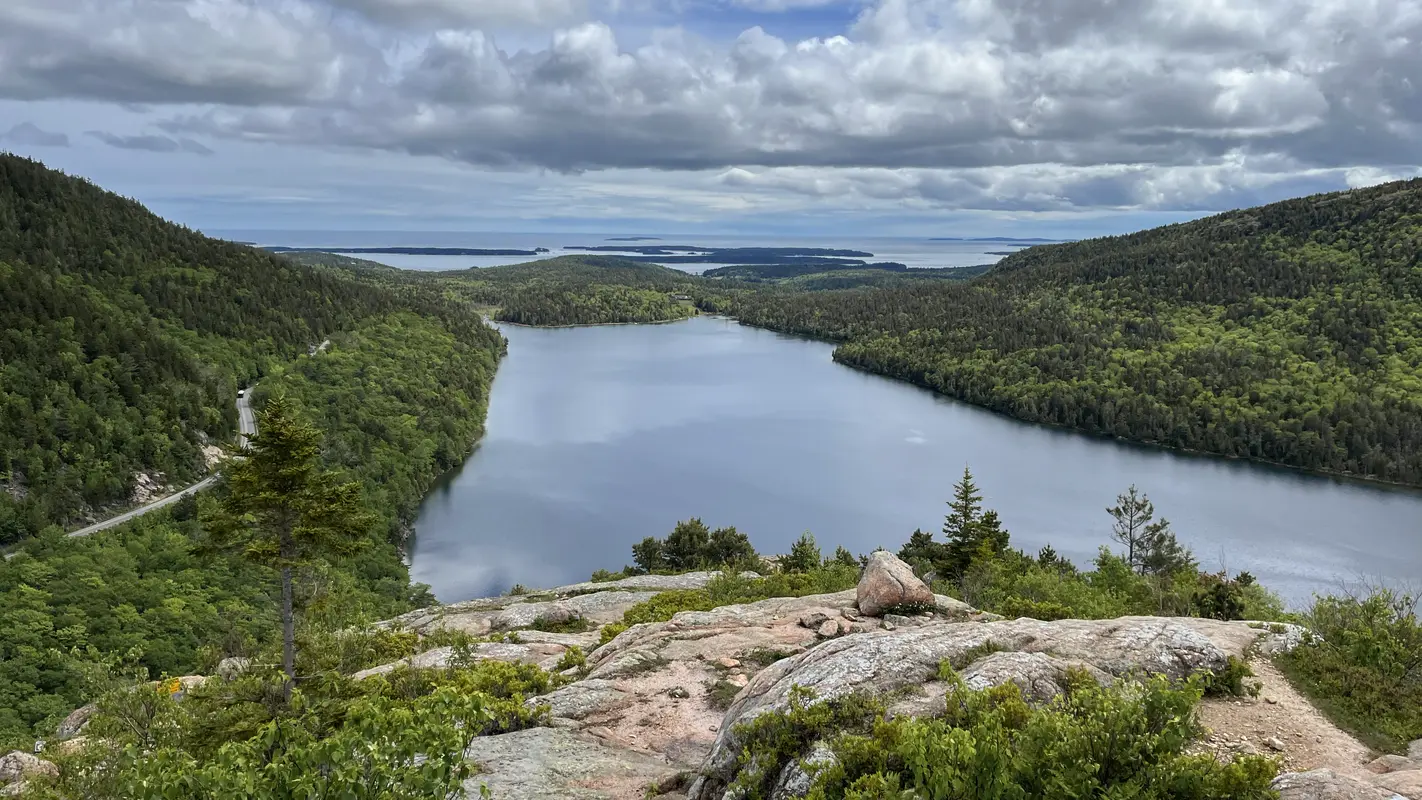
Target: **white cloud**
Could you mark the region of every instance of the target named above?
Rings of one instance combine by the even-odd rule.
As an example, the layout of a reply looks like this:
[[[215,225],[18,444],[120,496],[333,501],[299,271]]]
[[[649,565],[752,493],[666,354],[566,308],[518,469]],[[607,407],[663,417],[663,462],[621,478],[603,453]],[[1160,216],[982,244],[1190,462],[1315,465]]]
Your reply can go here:
[[[587,14],[586,3],[581,0],[330,0],[336,7],[351,9],[376,21],[408,26],[439,25],[475,28],[483,26],[560,24]]]

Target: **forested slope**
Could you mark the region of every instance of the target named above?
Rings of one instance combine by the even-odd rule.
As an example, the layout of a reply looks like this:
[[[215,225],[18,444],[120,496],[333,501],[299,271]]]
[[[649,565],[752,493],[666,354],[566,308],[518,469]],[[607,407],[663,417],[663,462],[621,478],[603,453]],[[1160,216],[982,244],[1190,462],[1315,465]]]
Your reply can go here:
[[[696,315],[694,306],[676,301],[672,295],[695,282],[694,277],[674,269],[607,256],[566,256],[518,265],[475,269],[454,273],[439,273],[440,279],[461,296],[478,305],[497,307],[496,320],[539,326],[664,322]]]
[[[211,670],[222,656],[259,653],[278,637],[275,573],[233,554],[206,551],[207,519],[225,485],[96,536],[69,539],[52,525],[91,506],[123,500],[131,470],[163,469],[175,480],[198,470],[198,443],[232,436],[235,389],[260,376],[257,404],[281,390],[324,432],[322,459],[361,487],[372,524],[356,552],[303,566],[296,586],[302,638],[397,614],[431,601],[426,587],[412,586],[396,543],[408,528],[420,498],[439,475],[464,459],[482,430],[489,385],[505,342],[438,282],[354,262],[307,265],[211,239],[162,221],[134,203],[27,161],[0,155],[0,414],[0,542],[30,535],[12,559],[0,559],[0,750],[31,745],[69,711],[115,684]],[[330,338],[325,351],[307,355],[311,345]]]
[[[201,444],[228,441],[236,427],[235,390],[330,334],[371,316],[410,307],[451,316],[436,292],[397,291],[326,269],[304,266],[239,245],[215,240],[158,218],[136,203],[25,159],[0,153],[0,417],[0,545],[31,535],[47,524],[70,525],[105,506],[125,504],[137,472],[163,472],[171,482],[187,482],[204,469]]]
[[[1016,417],[1165,445],[1422,485],[1422,180],[1305,198],[1124,236],[1033,248],[1010,256],[979,280],[828,292],[710,291],[700,299],[704,308],[733,312],[745,323],[842,341],[836,360],[872,371],[898,377]]]

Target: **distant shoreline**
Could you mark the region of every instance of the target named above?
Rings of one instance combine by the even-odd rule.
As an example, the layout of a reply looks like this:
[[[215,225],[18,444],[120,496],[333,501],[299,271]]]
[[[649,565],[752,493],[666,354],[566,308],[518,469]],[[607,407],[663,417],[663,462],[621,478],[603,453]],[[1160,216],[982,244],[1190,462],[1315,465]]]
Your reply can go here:
[[[380,247],[368,248],[346,247],[298,247],[267,246],[260,248],[273,253],[289,253],[310,252],[336,254],[386,254],[409,255],[462,256],[526,256],[530,257],[548,254],[552,252],[547,248],[536,248],[532,250],[425,247]]]

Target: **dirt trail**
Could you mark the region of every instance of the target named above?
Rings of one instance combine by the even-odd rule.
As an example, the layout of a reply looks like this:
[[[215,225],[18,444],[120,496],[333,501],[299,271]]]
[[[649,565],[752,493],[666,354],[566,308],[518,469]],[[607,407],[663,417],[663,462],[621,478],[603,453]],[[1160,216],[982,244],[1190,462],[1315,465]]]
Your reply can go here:
[[[1338,773],[1362,777],[1370,775],[1365,766],[1374,756],[1368,748],[1335,726],[1291,685],[1283,675],[1266,657],[1255,657],[1249,662],[1263,688],[1257,698],[1208,698],[1199,707],[1200,720],[1209,731],[1202,743],[1205,748],[1220,754],[1253,750],[1261,754],[1281,758],[1283,772],[1298,772],[1321,768],[1331,769]]]

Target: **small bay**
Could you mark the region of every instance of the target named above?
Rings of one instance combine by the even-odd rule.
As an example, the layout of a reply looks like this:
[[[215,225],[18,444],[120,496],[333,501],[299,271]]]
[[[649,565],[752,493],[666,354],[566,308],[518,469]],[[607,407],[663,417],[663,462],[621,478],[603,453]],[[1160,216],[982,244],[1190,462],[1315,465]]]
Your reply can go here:
[[[631,561],[630,546],[646,536],[664,536],[678,520],[698,515],[710,526],[736,525],[764,553],[783,552],[802,531],[810,530],[828,555],[838,544],[860,554],[881,546],[896,550],[915,528],[938,531],[953,482],[971,465],[988,507],[999,511],[1016,547],[1033,552],[1048,543],[1083,566],[1111,539],[1107,506],[1131,483],[1146,492],[1207,570],[1250,571],[1296,606],[1318,593],[1367,579],[1403,583],[1422,575],[1422,493],[1302,473],[1260,464],[1183,454],[1024,423],[833,363],[831,346],[705,317],[672,324],[539,329],[504,326],[510,349],[494,383],[485,438],[463,467],[432,491],[423,504],[411,553],[412,574],[446,603],[503,591],[512,585],[549,586],[583,580],[598,567],[614,570]]]

